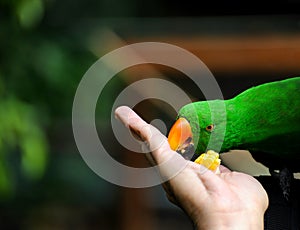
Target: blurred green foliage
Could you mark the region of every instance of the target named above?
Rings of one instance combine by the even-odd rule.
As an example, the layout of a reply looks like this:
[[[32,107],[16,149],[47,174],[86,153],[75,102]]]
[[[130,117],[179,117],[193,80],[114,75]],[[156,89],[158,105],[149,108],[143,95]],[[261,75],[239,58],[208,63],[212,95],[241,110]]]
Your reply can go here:
[[[80,47],[80,41],[73,40],[70,45],[68,34],[62,34],[47,27],[43,19],[48,3],[41,0],[1,0],[0,5],[0,130],[0,198],[11,196],[15,193],[20,174],[23,180],[35,181],[41,178],[45,173],[51,152],[49,136],[53,124],[59,120],[70,119],[72,101],[78,82],[87,68],[96,58],[89,51],[77,49],[76,43]]]
[[[0,195],[8,195],[12,190],[13,183],[11,174],[12,174],[10,166],[8,163],[6,154],[13,154],[17,148],[22,153],[21,162],[21,166],[25,176],[29,177],[31,179],[38,179],[44,172],[47,160],[47,143],[43,132],[35,117],[37,114],[35,108],[12,97],[8,98],[1,98],[0,103],[0,155],[1,159],[0,168]]]
[[[17,13],[20,23],[21,26],[25,28],[28,28],[33,27],[33,26],[38,24],[41,19],[43,15],[43,11],[44,9],[43,4],[41,0],[28,0],[24,1],[20,1],[22,2],[18,5]]]

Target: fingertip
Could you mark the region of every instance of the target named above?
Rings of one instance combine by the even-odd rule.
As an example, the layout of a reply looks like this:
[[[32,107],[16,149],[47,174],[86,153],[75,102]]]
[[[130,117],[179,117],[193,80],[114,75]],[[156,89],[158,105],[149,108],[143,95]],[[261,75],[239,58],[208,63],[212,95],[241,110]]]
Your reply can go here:
[[[133,111],[127,106],[121,106],[117,108],[116,107],[114,114],[115,114],[115,118],[122,121],[123,119],[124,121],[124,117],[128,116],[130,112],[131,111]]]
[[[121,106],[115,109],[115,115],[116,119],[120,120],[131,132],[135,138],[136,138],[140,141],[146,142],[148,146],[153,158],[155,162],[160,163],[171,157],[169,155],[172,151],[168,142],[167,137],[160,132],[157,128],[146,122],[137,114],[133,110],[127,106]],[[177,154],[179,153],[174,152]]]
[[[147,122],[143,121],[141,117],[133,111],[130,107],[126,106],[119,106],[115,111],[115,117],[116,119],[121,121],[126,127],[135,127],[138,125],[146,123]]]

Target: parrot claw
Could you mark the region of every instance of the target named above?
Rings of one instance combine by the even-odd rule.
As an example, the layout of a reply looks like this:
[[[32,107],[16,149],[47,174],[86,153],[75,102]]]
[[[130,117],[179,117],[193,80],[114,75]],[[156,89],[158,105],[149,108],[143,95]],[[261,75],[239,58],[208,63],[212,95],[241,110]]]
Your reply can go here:
[[[219,168],[221,161],[219,158],[219,154],[211,150],[210,150],[205,153],[201,154],[194,162],[202,165],[209,169],[217,174],[221,173],[220,172]]]

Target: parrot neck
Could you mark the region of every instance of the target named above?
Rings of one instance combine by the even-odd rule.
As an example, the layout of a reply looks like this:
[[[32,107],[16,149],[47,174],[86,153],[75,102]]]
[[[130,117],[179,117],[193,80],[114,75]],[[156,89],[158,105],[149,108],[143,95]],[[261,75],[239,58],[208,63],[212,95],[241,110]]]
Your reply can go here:
[[[258,120],[257,115],[257,111],[251,111],[252,107],[243,106],[234,99],[226,100],[227,121],[226,126],[226,132],[222,149],[224,151],[235,149],[249,149],[254,144],[264,139],[268,133],[266,133],[270,131],[263,128]]]
[[[226,127],[226,132],[223,145],[222,146],[222,151],[226,151],[235,149],[239,149],[268,152],[277,152],[284,153],[287,146],[296,150],[299,145],[298,143],[300,130],[299,124],[300,118],[297,113],[292,113],[287,109],[285,107],[287,103],[280,104],[270,100],[267,104],[262,98],[258,98],[253,99],[252,103],[245,103],[245,98],[241,97],[235,98],[226,101],[227,120]]]
[[[251,106],[241,104],[241,103],[234,98],[226,101],[227,121],[226,128],[226,132],[222,149],[224,151],[235,149],[246,149],[250,150],[253,146],[257,146],[257,143],[263,142],[267,138],[272,134],[266,120],[265,114],[258,114],[256,109]]]

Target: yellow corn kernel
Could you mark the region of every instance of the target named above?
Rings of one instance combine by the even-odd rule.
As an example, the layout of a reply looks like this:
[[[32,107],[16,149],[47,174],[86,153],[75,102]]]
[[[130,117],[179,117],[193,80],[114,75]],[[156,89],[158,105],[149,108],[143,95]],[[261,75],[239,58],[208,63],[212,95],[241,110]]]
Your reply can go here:
[[[221,160],[219,158],[219,154],[211,150],[207,151],[207,153],[204,153],[199,156],[194,162],[200,164],[213,171],[216,171],[218,168],[221,162]]]

